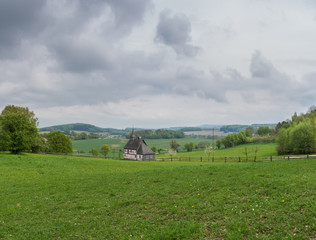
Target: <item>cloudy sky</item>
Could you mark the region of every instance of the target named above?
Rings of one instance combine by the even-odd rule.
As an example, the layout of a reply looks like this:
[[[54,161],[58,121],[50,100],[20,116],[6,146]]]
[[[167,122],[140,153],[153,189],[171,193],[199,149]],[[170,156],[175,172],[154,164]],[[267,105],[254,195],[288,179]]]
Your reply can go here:
[[[41,127],[60,124],[82,122],[104,127],[124,128],[133,126],[153,128],[177,126],[196,126],[202,124],[237,124],[270,123],[286,120],[295,112],[306,112],[309,107],[316,104],[316,1],[310,0],[171,0],[19,0],[0,0],[0,109],[9,104],[30,107],[39,119]]]

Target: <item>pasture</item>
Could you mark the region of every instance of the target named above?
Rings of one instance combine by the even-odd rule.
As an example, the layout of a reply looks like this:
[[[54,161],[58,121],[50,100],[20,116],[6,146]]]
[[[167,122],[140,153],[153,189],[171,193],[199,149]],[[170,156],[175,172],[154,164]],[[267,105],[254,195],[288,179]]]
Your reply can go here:
[[[118,153],[119,149],[123,149],[125,145],[128,141],[128,139],[118,139],[100,138],[102,139],[97,139],[81,140],[73,141],[73,148],[76,154],[79,150],[79,154],[86,155],[90,155],[89,152],[93,147],[99,151],[100,149],[103,144],[107,144],[111,147],[111,151],[108,156],[111,157],[118,157]],[[167,152],[170,146],[170,141],[173,139],[145,139],[145,141],[150,148],[155,146],[158,150],[160,148],[164,150],[164,152]],[[185,143],[192,142],[196,145],[200,142],[207,142],[211,143],[213,141],[208,139],[188,138],[182,138],[180,139],[176,139],[176,140],[181,146],[183,151],[185,150],[183,150]]]
[[[95,158],[84,158],[67,156],[35,155],[28,154],[13,155],[1,153],[0,158],[0,195],[1,199],[0,212],[0,239],[170,239],[316,239],[316,211],[315,207],[316,193],[316,159],[292,159],[286,161],[247,163],[177,162],[144,162],[124,161]]]
[[[224,149],[215,150],[210,156],[211,159],[213,155],[215,158],[232,157],[236,158],[241,157],[245,158],[245,150],[247,149],[247,155],[249,159],[253,159],[255,157],[253,156],[262,157],[277,156],[277,152],[276,150],[277,144],[275,143],[267,143],[263,144],[248,144],[240,145],[235,147]],[[197,159],[198,158],[203,157],[204,161],[206,161],[208,156],[203,149],[198,151],[188,152],[180,152],[173,156],[173,158],[187,158],[189,157]],[[171,157],[167,154],[164,154],[160,155],[156,155],[157,158],[169,158]]]

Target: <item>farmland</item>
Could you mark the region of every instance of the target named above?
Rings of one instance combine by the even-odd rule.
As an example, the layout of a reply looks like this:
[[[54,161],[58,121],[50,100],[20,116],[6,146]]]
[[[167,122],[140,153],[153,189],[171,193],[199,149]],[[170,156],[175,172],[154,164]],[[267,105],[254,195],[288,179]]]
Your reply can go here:
[[[113,151],[114,148],[116,153],[111,152],[108,157],[115,157],[113,156],[114,154],[117,158],[117,153],[119,149],[123,149],[125,144],[127,143],[128,139],[116,139],[103,138],[99,139],[95,139],[85,140],[73,141],[73,147],[76,153],[78,151],[85,155],[89,155],[89,151],[93,148],[100,150],[103,143],[104,144],[108,144]],[[146,139],[145,141],[149,147],[156,147],[157,149],[161,148],[162,149],[166,152],[169,148],[171,146],[169,146],[171,139]],[[194,142],[192,143],[197,144],[200,142],[206,141],[210,143],[213,141],[205,139],[189,138],[181,138],[175,140],[183,147],[185,143],[190,142]]]
[[[238,146],[231,148],[215,150],[213,155],[213,153],[212,152],[211,156],[218,157],[245,157],[245,149],[247,149],[248,155],[249,158],[253,158],[255,154],[259,157],[268,156],[275,156],[277,155],[276,146],[278,146],[274,143],[270,143],[268,144],[247,144]],[[176,154],[175,157],[193,157],[191,158],[207,157],[207,155],[203,150],[201,151],[185,152],[181,152]],[[166,154],[160,156],[158,156],[163,158],[166,157],[170,157]]]
[[[249,158],[253,158],[256,154],[257,157],[265,157],[276,156],[277,154],[276,147],[278,146],[274,143],[267,144],[249,144],[241,145],[236,147],[225,149],[216,150],[210,155],[215,158],[230,157],[245,157],[245,149],[247,149],[247,153]],[[102,139],[98,139],[84,140],[74,141],[73,145],[76,154],[79,150],[81,155],[90,155],[89,151],[93,148],[100,150],[102,144],[108,144],[112,150],[109,154],[109,157],[113,157],[118,158],[119,153],[119,149],[123,149],[124,145],[127,143],[128,139],[111,139],[106,138]],[[200,142],[207,142],[212,145],[212,140],[205,139],[187,138],[175,140],[181,145],[181,151],[174,156],[176,158],[201,158],[207,159],[207,155],[204,151],[204,149],[195,150],[192,152],[186,152],[183,148],[184,144],[188,142],[192,142],[196,145]],[[154,147],[163,149],[162,154],[157,154],[155,158],[169,158],[167,151],[169,149],[170,139],[150,139],[145,141],[149,147]]]
[[[14,155],[2,153],[0,157],[0,183],[1,187],[0,224],[0,239],[247,239],[315,239],[316,227],[315,223],[316,159],[293,159],[285,161],[249,163],[175,162],[140,162],[80,157],[24,154]]]

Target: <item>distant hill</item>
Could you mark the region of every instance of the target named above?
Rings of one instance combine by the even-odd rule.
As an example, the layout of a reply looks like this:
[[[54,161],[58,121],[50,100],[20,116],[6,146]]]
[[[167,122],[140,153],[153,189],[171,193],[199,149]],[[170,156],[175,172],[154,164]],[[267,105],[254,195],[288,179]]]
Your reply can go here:
[[[103,128],[95,126],[90,124],[80,123],[72,123],[70,124],[56,125],[47,127],[39,128],[39,131],[42,132],[60,131],[63,132],[73,132],[71,131],[77,132],[75,131],[94,133],[106,133],[109,135],[116,135],[120,136],[125,137],[125,135],[132,131],[132,128],[121,129],[107,128]],[[137,130],[137,129],[142,130],[139,128],[135,129],[133,130]]]
[[[61,132],[68,131],[82,131],[94,133],[99,132],[108,132],[108,129],[98,127],[90,124],[78,123],[71,123],[73,124],[69,124],[57,125],[48,127],[40,128],[39,131],[63,131]]]
[[[57,125],[54,126],[39,128],[39,131],[43,132],[58,131],[65,132],[70,131],[80,131],[92,133],[107,133],[110,135],[119,135],[124,136],[129,133],[134,129],[130,128],[121,129],[107,128],[103,128],[95,126],[90,124],[80,123],[73,123],[69,124]],[[225,133],[245,131],[246,127],[252,126],[255,131],[261,126],[268,126],[271,128],[277,124],[253,124],[251,125],[203,125],[195,127],[177,127],[167,128],[170,130],[181,131],[185,132],[190,131],[201,131],[206,130],[217,129]],[[135,131],[140,130],[146,130],[143,128],[134,128]]]

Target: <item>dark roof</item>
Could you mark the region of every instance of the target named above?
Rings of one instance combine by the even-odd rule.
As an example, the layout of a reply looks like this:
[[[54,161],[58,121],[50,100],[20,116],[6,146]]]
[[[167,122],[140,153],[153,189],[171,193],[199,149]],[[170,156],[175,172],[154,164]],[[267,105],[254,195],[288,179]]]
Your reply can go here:
[[[139,154],[144,155],[155,154],[147,145],[144,140],[143,140],[139,137],[140,138],[136,138],[133,132],[132,133],[130,139],[125,146],[124,149],[127,149],[136,150],[138,155]]]
[[[141,143],[140,141],[140,145],[137,151],[138,154],[146,155],[151,154],[155,154],[147,145],[145,142],[145,141],[140,139]]]

